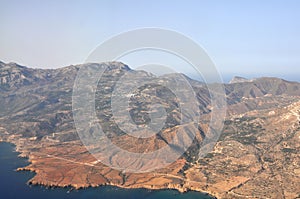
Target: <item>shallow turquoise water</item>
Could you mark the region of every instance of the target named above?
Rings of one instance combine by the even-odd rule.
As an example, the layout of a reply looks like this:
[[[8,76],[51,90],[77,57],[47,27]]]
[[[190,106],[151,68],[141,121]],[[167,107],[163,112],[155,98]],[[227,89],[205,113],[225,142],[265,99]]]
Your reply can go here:
[[[89,188],[81,190],[77,190],[69,191],[71,188],[55,188],[51,189],[40,186],[30,186],[25,183],[34,176],[34,173],[25,171],[19,172],[14,171],[16,168],[24,166],[28,164],[27,159],[17,157],[18,153],[14,152],[14,145],[7,143],[0,143],[0,198],[7,199],[16,199],[20,198],[25,199],[29,198],[32,199],[41,199],[39,198],[48,199],[142,199],[140,198],[150,199],[212,199],[208,196],[197,192],[190,192],[182,194],[174,190],[165,190],[157,191],[142,189],[123,189],[109,186],[105,186],[97,188]]]

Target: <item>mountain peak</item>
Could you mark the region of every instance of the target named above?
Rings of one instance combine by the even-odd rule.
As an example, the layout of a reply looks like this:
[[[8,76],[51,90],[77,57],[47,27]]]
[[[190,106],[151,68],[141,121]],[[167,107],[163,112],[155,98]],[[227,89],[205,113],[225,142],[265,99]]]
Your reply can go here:
[[[240,83],[246,82],[250,82],[253,81],[246,78],[238,76],[234,76],[229,83],[229,84]]]
[[[19,64],[13,62],[5,63],[0,61],[0,69],[8,70],[8,69],[12,70],[13,69],[26,69],[27,67],[19,65]]]
[[[127,71],[132,70],[128,67],[129,66],[121,62],[113,61],[111,62],[94,63],[93,62],[89,63],[86,63],[77,65],[77,66],[82,67],[86,67],[97,66],[106,67],[107,70],[125,70]]]

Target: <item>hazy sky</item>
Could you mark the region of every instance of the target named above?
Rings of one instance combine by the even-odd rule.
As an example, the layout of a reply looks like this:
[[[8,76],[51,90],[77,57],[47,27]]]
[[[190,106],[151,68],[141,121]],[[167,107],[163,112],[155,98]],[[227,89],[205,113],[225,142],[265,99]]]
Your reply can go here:
[[[16,62],[30,67],[47,68],[54,68],[84,62],[90,52],[107,39],[121,32],[144,27],[154,27],[165,28],[177,31],[191,38],[204,48],[216,64],[219,70],[225,78],[229,75],[240,75],[248,77],[259,76],[277,76],[297,80],[300,73],[300,1],[253,0],[243,1],[238,0],[234,1],[226,0],[215,1],[211,0],[201,1],[150,0],[146,1],[140,0],[133,1],[127,0],[120,1],[106,0],[93,1],[59,0],[37,1],[31,0],[0,0],[0,60],[7,62]]]

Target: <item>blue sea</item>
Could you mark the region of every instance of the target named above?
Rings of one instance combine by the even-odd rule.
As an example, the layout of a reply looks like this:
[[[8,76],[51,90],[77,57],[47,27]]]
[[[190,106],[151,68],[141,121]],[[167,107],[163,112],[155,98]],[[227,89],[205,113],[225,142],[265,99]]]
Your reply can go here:
[[[73,190],[70,188],[47,188],[43,186],[31,186],[27,184],[28,180],[34,176],[35,174],[31,172],[25,171],[16,172],[16,168],[25,166],[29,164],[26,158],[19,158],[13,144],[7,143],[0,143],[0,198],[5,199],[19,199],[17,198],[26,199],[64,199],[143,199],[141,198],[150,199],[212,199],[207,195],[197,192],[180,193],[175,190],[160,190],[160,191],[141,189],[125,189],[108,186],[106,186],[95,188],[90,188],[78,190]]]

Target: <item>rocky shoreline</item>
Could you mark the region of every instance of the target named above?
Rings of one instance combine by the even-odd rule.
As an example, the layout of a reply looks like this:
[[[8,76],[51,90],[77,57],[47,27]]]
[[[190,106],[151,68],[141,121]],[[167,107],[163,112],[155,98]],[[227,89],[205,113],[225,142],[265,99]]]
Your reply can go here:
[[[71,187],[77,190],[93,187],[94,188],[102,186],[113,186],[126,189],[137,189],[142,188],[150,190],[176,190],[181,193],[184,193],[190,191],[195,191],[203,193],[208,195],[212,198],[217,198],[217,194],[213,193],[205,192],[204,190],[198,189],[194,187],[188,187],[185,183],[184,186],[178,184],[165,184],[161,185],[149,184],[134,184],[130,185],[111,182],[105,182],[97,184],[98,183],[83,183],[79,184],[69,183],[56,183],[49,181],[44,180],[35,176],[39,176],[43,171],[36,167],[31,167],[37,163],[35,155],[30,155],[30,152],[20,150],[24,147],[18,146],[18,142],[13,140],[8,139],[1,139],[0,142],[7,142],[15,145],[16,152],[21,153],[17,156],[24,158],[27,158],[29,163],[27,166],[18,168],[16,171],[26,171],[35,173],[34,177],[28,181],[28,184],[33,185],[39,185],[47,187],[60,187],[62,188]],[[164,176],[161,176],[160,180],[164,179]],[[167,176],[169,174],[164,174]]]
[[[88,188],[94,188],[102,186],[113,186],[126,189],[137,189],[142,188],[150,190],[176,190],[181,193],[184,193],[190,191],[196,191],[208,195],[213,199],[217,199],[217,194],[215,193],[210,193],[194,187],[183,186],[178,184],[167,184],[166,186],[156,185],[155,184],[151,185],[136,184],[130,185],[124,185],[116,183],[109,182],[98,184],[77,184],[67,183],[63,184],[53,183],[46,181],[41,181],[35,180],[35,178],[28,180],[28,184],[33,185],[39,185],[52,188],[59,187],[64,188],[69,187],[73,188],[77,190]],[[23,152],[19,150],[17,151],[20,152],[20,157],[27,158],[30,164],[25,167],[21,167],[16,170],[17,171],[26,171],[35,173],[37,176],[40,172],[41,171],[37,168],[35,169],[29,166],[33,164],[31,156],[25,153],[21,153]]]
[[[203,193],[208,195],[212,198],[217,198],[216,194],[215,192],[213,196],[213,193],[204,192],[203,190],[193,188],[193,187],[182,186],[178,184],[169,184],[165,186],[155,185],[156,184],[150,185],[145,185],[141,184],[135,185],[134,184],[129,186],[116,183],[111,183],[111,182],[99,184],[71,184],[73,183],[60,184],[50,183],[46,181],[37,181],[34,179],[32,179],[27,182],[31,185],[41,185],[47,187],[63,187],[61,188],[71,187],[77,190],[93,187],[94,188],[102,186],[113,186],[126,189],[137,189],[142,188],[150,190],[176,190],[181,193],[184,193],[190,191],[195,191]],[[36,174],[40,173],[38,169],[36,169],[25,167],[21,167],[23,168],[18,168],[17,171],[26,171],[33,172]],[[29,155],[29,160],[30,160],[30,156]]]

